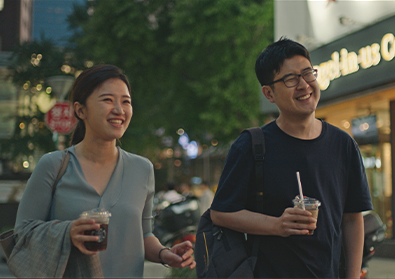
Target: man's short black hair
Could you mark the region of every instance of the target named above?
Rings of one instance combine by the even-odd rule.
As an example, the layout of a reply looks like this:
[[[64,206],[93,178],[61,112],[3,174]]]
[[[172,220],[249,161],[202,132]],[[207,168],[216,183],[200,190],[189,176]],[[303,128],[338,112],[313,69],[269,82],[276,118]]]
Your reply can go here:
[[[273,81],[275,74],[279,72],[282,65],[285,59],[291,58],[297,55],[300,55],[306,58],[311,62],[309,53],[307,49],[302,45],[292,40],[281,37],[278,41],[271,44],[259,55],[256,61],[255,68],[256,75],[261,85],[262,86],[267,84]]]

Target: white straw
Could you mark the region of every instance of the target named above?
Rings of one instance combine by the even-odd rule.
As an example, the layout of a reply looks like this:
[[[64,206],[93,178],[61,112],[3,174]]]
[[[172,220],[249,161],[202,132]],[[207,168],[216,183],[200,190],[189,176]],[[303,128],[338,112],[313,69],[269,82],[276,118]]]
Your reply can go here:
[[[298,181],[299,189],[300,197],[302,205],[303,210],[305,210],[304,200],[303,195],[302,187],[301,183],[300,176],[299,172],[296,172],[297,179]]]

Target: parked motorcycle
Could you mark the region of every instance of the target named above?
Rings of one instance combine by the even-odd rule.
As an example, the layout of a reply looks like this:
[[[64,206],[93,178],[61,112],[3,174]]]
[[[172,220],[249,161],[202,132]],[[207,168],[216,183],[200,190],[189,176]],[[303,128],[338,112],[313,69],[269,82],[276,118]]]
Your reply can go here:
[[[374,255],[376,251],[376,248],[380,246],[383,242],[385,238],[385,233],[386,227],[380,218],[374,211],[363,212],[364,224],[364,243],[363,252],[362,265],[360,275],[360,279],[367,278],[368,271],[368,262]],[[339,271],[340,278],[345,278],[344,261],[344,254],[342,250]]]
[[[155,207],[154,216],[155,214],[153,234],[158,238],[164,246],[171,247],[181,242],[188,240],[193,244],[195,243],[197,227],[200,219],[200,211],[197,198],[193,197],[187,197],[183,200],[175,203],[171,203],[164,201],[159,202]]]
[[[368,273],[368,268],[367,263],[374,255],[376,251],[376,248],[382,244],[385,238],[385,233],[386,227],[380,218],[376,213],[372,211],[367,211],[369,212],[364,213],[364,224],[365,236],[364,245],[362,266],[361,273],[361,278],[365,278]]]

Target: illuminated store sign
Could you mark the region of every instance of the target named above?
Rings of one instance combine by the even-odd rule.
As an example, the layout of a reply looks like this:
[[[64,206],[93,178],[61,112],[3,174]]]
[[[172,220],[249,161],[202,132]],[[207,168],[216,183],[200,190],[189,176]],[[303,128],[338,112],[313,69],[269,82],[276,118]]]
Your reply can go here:
[[[375,43],[362,48],[357,52],[350,52],[345,48],[341,49],[340,53],[336,51],[332,53],[331,60],[322,63],[318,66],[314,66],[314,68],[318,69],[318,77],[317,79],[321,90],[326,90],[329,86],[331,81],[340,77],[354,73],[360,70],[360,68],[365,69],[378,65],[383,58],[386,61],[391,61],[395,56],[395,38],[392,33],[388,33],[381,39],[381,44]]]

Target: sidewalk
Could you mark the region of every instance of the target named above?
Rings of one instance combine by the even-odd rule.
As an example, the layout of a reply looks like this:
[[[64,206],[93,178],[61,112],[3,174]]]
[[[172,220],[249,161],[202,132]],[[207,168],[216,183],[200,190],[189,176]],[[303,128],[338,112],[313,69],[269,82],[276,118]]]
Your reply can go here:
[[[395,279],[395,259],[391,258],[373,257],[368,263],[368,274],[367,279]],[[148,262],[146,262],[145,267],[145,273],[144,278],[165,278],[166,274],[167,274],[168,270],[161,265]]]
[[[390,278],[395,278],[395,259],[391,258],[390,258],[373,257],[371,261],[368,262],[368,273],[367,277],[371,279],[385,278],[392,279]]]
[[[367,279],[395,279],[395,259],[389,258],[373,257],[368,263],[368,274]],[[168,270],[161,265],[148,262],[146,262],[145,267],[145,273],[144,278],[165,278],[166,274],[167,274]]]
[[[372,279],[391,279],[395,278],[395,259],[375,257],[368,263],[369,272],[367,278]],[[168,271],[166,268],[159,264],[157,264],[146,262],[145,267],[145,273],[144,278],[165,278]],[[0,278],[15,278],[8,269],[4,262],[0,262]]]
[[[168,269],[160,264],[156,264],[149,262],[145,262],[145,271],[144,278],[165,278],[166,274],[168,273]],[[9,270],[5,262],[1,260],[0,261],[0,277],[1,279],[8,278],[16,278]]]

